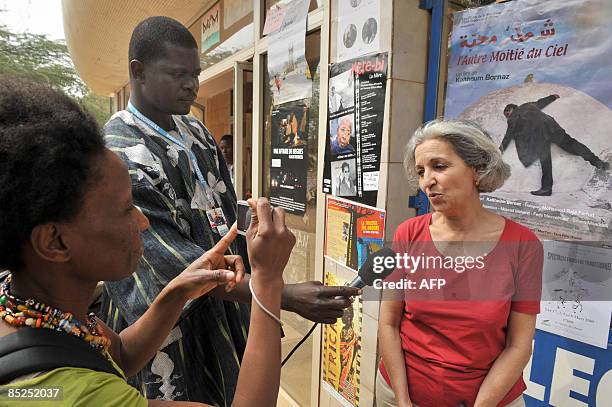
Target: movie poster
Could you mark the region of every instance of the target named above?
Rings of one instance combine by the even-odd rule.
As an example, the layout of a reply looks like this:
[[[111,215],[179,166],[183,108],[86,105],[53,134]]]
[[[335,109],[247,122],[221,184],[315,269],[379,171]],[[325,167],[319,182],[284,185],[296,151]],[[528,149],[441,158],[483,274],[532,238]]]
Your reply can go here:
[[[323,340],[323,387],[345,406],[359,406],[360,370],[361,344],[362,304],[361,299],[356,299],[350,307],[344,310],[344,315],[333,324],[324,325]],[[344,285],[346,281],[333,274],[325,272],[325,285],[331,286]]]
[[[343,62],[331,64],[330,68],[327,133],[323,187],[323,192],[346,198],[372,206],[376,205],[381,155],[381,149],[388,62],[386,52],[367,56]]]
[[[380,7],[379,0],[338,0],[337,5],[337,30],[336,34],[337,54],[337,61],[343,61],[351,58],[355,58],[365,54],[371,54],[379,51],[380,25]]]
[[[279,105],[291,101],[309,98],[312,94],[312,85],[311,76],[305,56],[305,42],[306,28],[309,0],[294,0],[287,4],[280,28],[270,33],[268,37],[268,63],[269,85],[273,98],[273,105]]]
[[[538,315],[538,328],[593,345],[606,347],[608,338],[611,308],[610,297],[612,244],[612,196],[610,170],[612,147],[609,134],[612,121],[612,67],[610,63],[612,27],[607,0],[549,2],[529,0],[518,0],[455,13],[448,73],[445,115],[477,122],[486,130],[503,152],[502,158],[511,166],[511,176],[498,191],[480,195],[483,205],[530,228],[545,242],[542,313]]]
[[[324,256],[344,266],[357,271],[371,254],[383,248],[384,240],[385,211],[341,199],[328,196],[326,204],[326,223]]]
[[[445,115],[475,121],[488,131],[496,143],[503,148],[503,159],[512,166],[512,175],[500,190],[481,196],[485,205],[528,226],[545,239],[582,241],[612,241],[612,196],[610,170],[612,159],[612,145],[609,134],[612,121],[612,66],[610,62],[612,26],[609,14],[609,0],[572,0],[556,2],[518,0],[455,13],[449,65]]]
[[[306,206],[308,157],[307,145],[308,141],[308,107],[302,103],[289,103],[282,106],[276,106],[272,112],[272,136],[271,140],[272,144],[270,170],[270,181],[269,198],[272,205],[284,208],[287,212],[302,216],[305,212]]]

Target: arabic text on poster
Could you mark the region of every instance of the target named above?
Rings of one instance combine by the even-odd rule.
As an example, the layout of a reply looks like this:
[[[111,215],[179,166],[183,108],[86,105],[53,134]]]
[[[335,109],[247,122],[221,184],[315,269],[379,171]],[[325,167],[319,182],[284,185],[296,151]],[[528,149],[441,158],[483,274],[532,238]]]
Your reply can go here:
[[[609,20],[599,11],[609,6],[606,0],[580,1],[573,0],[551,4],[540,2],[516,1],[455,13],[451,42],[445,115],[478,122],[503,150],[503,159],[511,166],[512,175],[498,191],[483,196],[483,204],[528,226],[545,239],[585,241],[610,241],[612,237],[612,193],[609,187],[611,180],[612,146],[607,135],[612,117],[612,66],[606,56],[612,55],[612,42],[602,40],[610,36]]]
[[[598,346],[607,346],[610,318],[610,301],[600,291],[609,289],[612,279],[609,272],[600,268],[610,264],[612,232],[612,193],[609,187],[612,150],[608,135],[612,116],[612,67],[607,56],[612,55],[609,18],[600,11],[610,6],[606,0],[550,2],[516,1],[455,13],[449,64],[445,116],[475,121],[484,128],[503,152],[503,158],[511,167],[512,175],[498,191],[481,195],[483,206],[515,220],[531,229],[546,241],[542,311],[538,318],[539,329]]]

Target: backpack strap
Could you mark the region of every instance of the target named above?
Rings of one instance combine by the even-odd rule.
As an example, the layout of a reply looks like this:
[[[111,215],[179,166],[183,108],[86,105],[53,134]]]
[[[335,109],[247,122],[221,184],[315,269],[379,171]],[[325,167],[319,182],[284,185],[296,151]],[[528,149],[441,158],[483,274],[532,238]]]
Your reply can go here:
[[[49,329],[42,329],[22,328],[13,333],[0,338],[0,384],[5,384],[21,376],[42,371],[49,371],[57,368],[66,367],[84,368],[96,371],[110,373],[125,379],[102,354],[84,341],[71,335]]]

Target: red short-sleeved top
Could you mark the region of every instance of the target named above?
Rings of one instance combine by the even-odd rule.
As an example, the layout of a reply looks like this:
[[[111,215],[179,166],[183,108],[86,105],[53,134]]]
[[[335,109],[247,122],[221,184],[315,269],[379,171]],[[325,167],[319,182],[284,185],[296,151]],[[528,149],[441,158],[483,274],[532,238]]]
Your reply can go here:
[[[385,281],[396,281],[409,278],[419,284],[423,278],[445,278],[446,284],[443,290],[405,290],[405,305],[400,327],[400,334],[405,360],[409,393],[412,401],[421,407],[455,407],[462,402],[469,406],[474,404],[480,386],[495,360],[504,349],[510,310],[528,314],[536,314],[540,312],[541,279],[543,252],[541,243],[532,231],[506,218],[504,229],[495,247],[477,263],[480,268],[459,273],[454,270],[440,270],[422,267],[413,273],[408,269],[400,267]],[[429,227],[431,214],[408,219],[397,228],[394,238],[394,249],[400,256],[408,252],[413,256],[443,256],[432,243]],[[522,375],[498,405],[503,407],[518,397],[526,388]],[[382,360],[379,368],[386,381],[391,384]]]

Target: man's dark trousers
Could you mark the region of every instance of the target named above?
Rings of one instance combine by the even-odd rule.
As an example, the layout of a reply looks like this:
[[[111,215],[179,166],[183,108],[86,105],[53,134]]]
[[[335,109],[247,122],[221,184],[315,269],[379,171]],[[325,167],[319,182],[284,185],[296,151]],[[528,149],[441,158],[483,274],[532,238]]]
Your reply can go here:
[[[548,153],[540,156],[539,159],[541,166],[542,170],[541,187],[542,190],[547,189],[552,189],[553,183],[552,167],[552,163],[550,149],[549,147]]]
[[[594,166],[595,166],[601,161],[587,146],[573,138],[565,132],[555,134],[552,142],[558,145],[562,149],[570,154],[579,156]],[[541,189],[552,189],[553,184],[552,163],[550,148],[550,142],[548,147],[543,149],[542,153],[538,155],[542,170]]]
[[[563,133],[558,135],[556,133],[552,141],[561,148],[571,154],[579,156],[590,163],[595,167],[601,160],[585,145],[573,138],[568,134],[564,131]]]

